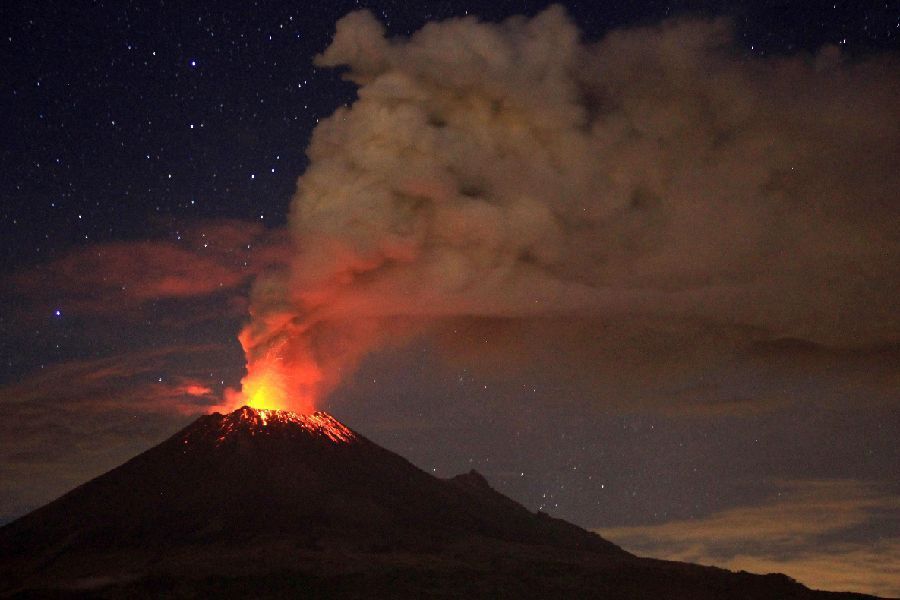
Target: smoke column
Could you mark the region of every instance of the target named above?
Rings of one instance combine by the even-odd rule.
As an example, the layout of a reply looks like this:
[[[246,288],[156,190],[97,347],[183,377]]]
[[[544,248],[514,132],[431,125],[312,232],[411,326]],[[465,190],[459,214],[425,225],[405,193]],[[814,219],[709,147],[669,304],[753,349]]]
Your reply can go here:
[[[270,405],[308,411],[371,351],[428,330],[441,320],[468,316],[528,320],[560,316],[651,319],[748,327],[774,337],[786,336],[839,345],[875,344],[898,337],[896,290],[885,289],[883,281],[900,281],[897,222],[900,176],[900,69],[892,56],[851,61],[829,46],[814,54],[769,58],[749,57],[736,46],[728,20],[673,20],[649,27],[613,31],[597,43],[586,43],[563,9],[555,6],[532,18],[515,17],[494,25],[469,17],[428,24],[409,38],[386,39],[384,27],[366,10],[340,19],[332,45],[315,60],[319,66],[342,68],[358,87],[358,101],[319,123],[308,149],[309,167],[299,180],[288,220],[294,253],[286,270],[257,280],[251,299],[251,320],[239,337],[249,360],[243,396],[263,394]]]

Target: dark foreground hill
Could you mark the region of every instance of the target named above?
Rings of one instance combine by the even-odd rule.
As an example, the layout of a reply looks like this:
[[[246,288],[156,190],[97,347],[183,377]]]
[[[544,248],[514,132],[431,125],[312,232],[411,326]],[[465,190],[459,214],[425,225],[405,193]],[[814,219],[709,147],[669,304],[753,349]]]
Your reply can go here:
[[[507,598],[549,598],[796,599],[863,598],[867,596],[812,591],[782,575],[758,575],[636,557],[598,536],[566,522],[530,511],[494,490],[475,471],[447,480],[435,478],[349,429],[326,413],[304,414],[243,408],[229,414],[204,416],[168,440],[0,530],[0,597],[98,597]]]

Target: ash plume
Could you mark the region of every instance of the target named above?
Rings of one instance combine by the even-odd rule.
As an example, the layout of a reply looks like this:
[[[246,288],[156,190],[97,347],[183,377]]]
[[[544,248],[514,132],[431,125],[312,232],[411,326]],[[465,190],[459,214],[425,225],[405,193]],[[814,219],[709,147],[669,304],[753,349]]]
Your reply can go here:
[[[494,25],[470,17],[429,24],[408,38],[387,38],[384,27],[366,10],[341,18],[333,42],[316,60],[319,66],[341,68],[359,87],[357,101],[318,124],[308,149],[309,167],[299,180],[289,219],[294,254],[287,270],[258,280],[251,299],[251,321],[241,335],[252,380],[255,364],[277,364],[286,388],[313,402],[334,387],[365,353],[455,318],[535,320],[550,318],[616,319],[747,328],[764,336],[851,347],[895,342],[898,337],[900,138],[900,69],[894,56],[850,60],[830,46],[812,54],[766,58],[748,56],[737,47],[729,21],[685,19],[611,32],[598,42],[586,42],[561,7],[553,7],[533,18],[515,17]]]

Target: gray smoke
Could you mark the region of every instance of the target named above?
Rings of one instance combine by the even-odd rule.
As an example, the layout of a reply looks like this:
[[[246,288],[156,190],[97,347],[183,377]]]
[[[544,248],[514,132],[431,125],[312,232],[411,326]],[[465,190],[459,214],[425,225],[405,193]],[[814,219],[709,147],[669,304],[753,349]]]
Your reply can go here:
[[[251,362],[278,343],[287,360],[315,360],[323,371],[322,390],[327,391],[362,355],[383,342],[386,323],[412,333],[451,317],[642,319],[749,328],[768,338],[792,337],[846,347],[898,340],[900,140],[900,70],[894,56],[851,62],[830,46],[813,55],[767,58],[749,57],[736,47],[728,20],[681,20],[612,32],[597,43],[585,43],[563,9],[555,6],[533,18],[515,17],[494,25],[469,17],[428,24],[409,38],[386,39],[384,27],[366,10],[341,18],[333,43],[317,60],[318,66],[347,68],[347,77],[359,85],[359,100],[319,123],[308,151],[310,166],[299,180],[288,223],[297,248],[289,273],[259,283],[253,299],[253,320],[242,337]]]

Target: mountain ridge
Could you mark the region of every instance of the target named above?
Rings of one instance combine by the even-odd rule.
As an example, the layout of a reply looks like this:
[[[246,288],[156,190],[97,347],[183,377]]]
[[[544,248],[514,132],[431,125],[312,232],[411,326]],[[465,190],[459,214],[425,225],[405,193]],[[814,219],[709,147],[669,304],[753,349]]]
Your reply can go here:
[[[308,415],[243,407],[231,413],[205,415],[156,446],[35,511],[0,528],[0,596],[91,593],[104,597],[133,597],[169,589],[174,596],[204,595],[290,597],[299,593],[335,597],[541,597],[558,594],[613,598],[669,597],[676,598],[768,598],[774,589],[783,598],[870,598],[862,595],[834,595],[811,591],[782,575],[741,575],[719,569],[635,557],[600,536],[540,512],[534,513],[490,487],[485,477],[474,471],[447,479],[437,479],[322,412]]]

